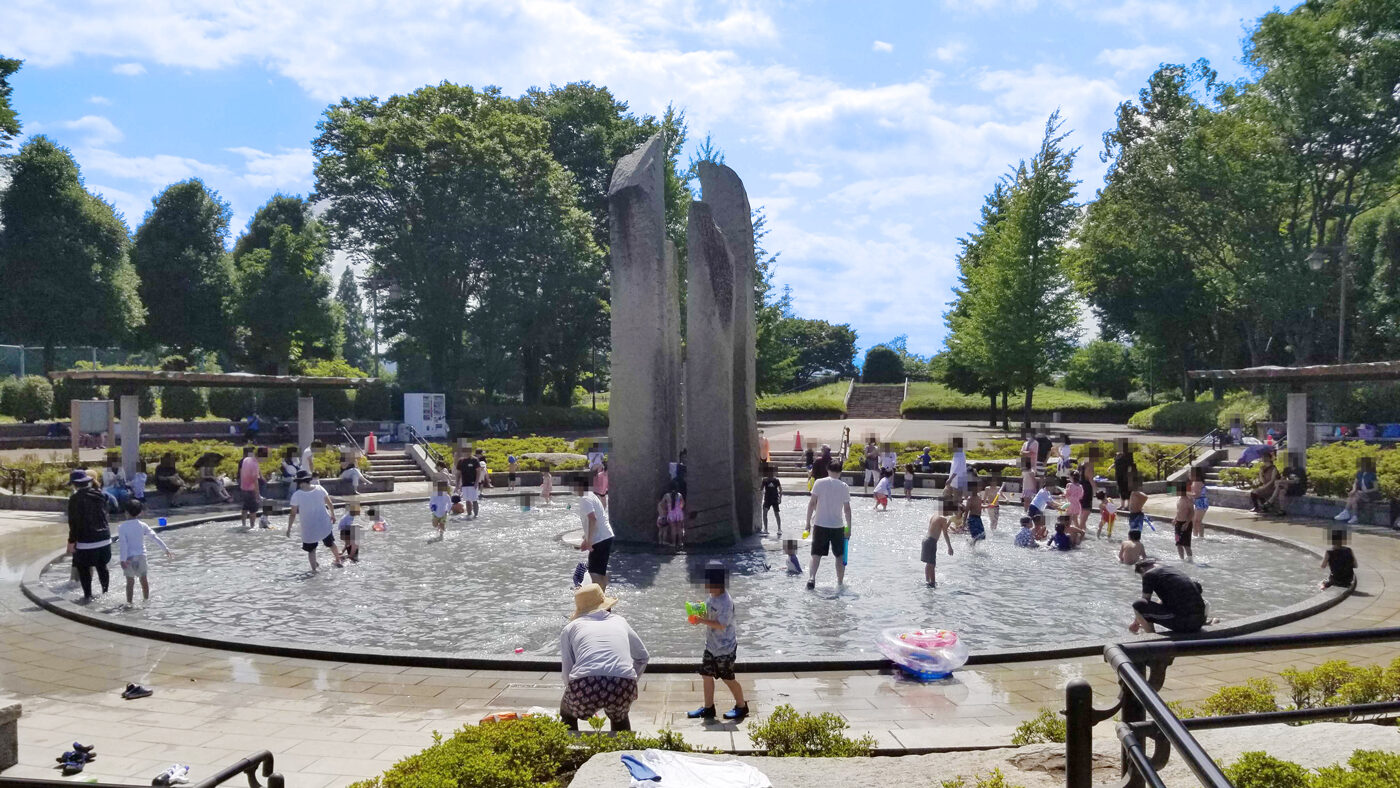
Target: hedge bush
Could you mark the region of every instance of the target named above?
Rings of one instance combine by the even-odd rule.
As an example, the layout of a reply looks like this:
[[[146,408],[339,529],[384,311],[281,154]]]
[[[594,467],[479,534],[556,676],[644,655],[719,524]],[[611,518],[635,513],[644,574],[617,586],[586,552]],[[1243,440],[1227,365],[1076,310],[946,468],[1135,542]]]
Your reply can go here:
[[[1065,743],[1067,736],[1067,723],[1063,716],[1050,708],[1041,708],[1035,718],[1023,722],[1016,728],[1011,741],[1012,745],[1017,747],[1040,743]]]
[[[14,417],[16,403],[15,398],[18,392],[20,384],[18,378],[14,376],[6,376],[0,383],[0,415]]]
[[[1233,426],[1233,421],[1238,418],[1246,435],[1254,430],[1257,422],[1269,420],[1271,408],[1267,397],[1241,393],[1225,397],[1216,417],[1215,427],[1226,431]]]
[[[1064,422],[1082,419],[1125,421],[1140,408],[1138,404],[1101,398],[1082,392],[1044,385],[1035,387],[1032,420],[1049,420],[1057,411]],[[930,419],[960,416],[969,412],[986,414],[990,403],[986,396],[962,394],[938,382],[910,382],[908,395],[900,407],[905,418],[925,418]],[[1008,418],[1019,422],[1023,398],[1012,397],[1008,401]]]
[[[608,417],[605,411],[596,411],[586,408],[551,406],[527,406],[516,404],[471,404],[458,397],[449,407],[449,415],[452,421],[461,425],[463,430],[469,433],[480,433],[484,431],[483,418],[494,422],[504,419],[514,420],[517,429],[523,432],[554,428],[577,429],[604,428],[608,426]]]
[[[149,419],[156,415],[158,399],[158,394],[156,388],[148,386],[135,387],[131,386],[110,386],[109,395],[114,402],[117,417],[121,419],[121,397],[135,391],[138,397],[138,411],[140,419]]]
[[[70,405],[72,400],[104,399],[107,393],[102,388],[86,381],[72,380],[59,380],[51,386],[53,394],[51,412],[53,418],[64,420],[71,418],[71,409]]]
[[[538,786],[555,787],[567,785],[578,768],[595,754],[625,750],[658,749],[686,752],[693,750],[680,734],[668,730],[652,737],[624,731],[613,736],[586,735],[576,737],[558,719],[540,717],[462,727],[448,738],[434,731],[434,744],[421,752],[403,759],[380,776],[353,784],[352,788],[532,788]]]
[[[20,380],[13,395],[13,413],[9,414],[22,421],[30,423],[47,419],[54,411],[54,388],[47,378],[35,375],[29,375]]]
[[[1334,764],[1314,770],[1307,769],[1296,763],[1276,758],[1261,751],[1243,753],[1239,759],[1224,768],[1226,776],[1236,788],[1400,788],[1400,754],[1376,750],[1355,750],[1346,765]]]
[[[354,402],[355,418],[363,420],[394,420],[402,405],[402,396],[398,389],[383,381],[378,381],[356,391]]]
[[[1199,399],[1193,402],[1184,401],[1164,403],[1138,411],[1129,418],[1128,425],[1138,429],[1179,434],[1204,434],[1216,428],[1220,404],[1210,399]]]
[[[850,380],[834,382],[803,391],[760,397],[756,401],[757,414],[799,414],[824,415],[838,417],[845,414],[845,397],[850,385]]]
[[[200,388],[181,386],[170,386],[163,389],[161,400],[161,413],[163,417],[182,420],[188,422],[208,415],[208,399],[206,391]]]
[[[242,418],[252,412],[256,405],[256,398],[254,390],[246,388],[220,388],[210,388],[208,396],[209,412],[216,417],[235,421]]]
[[[513,455],[519,458],[518,467],[523,470],[543,470],[543,463],[537,460],[521,458],[524,453],[535,453],[556,452],[586,454],[588,448],[580,442],[572,442],[565,439],[533,435],[523,438],[496,438],[476,439],[472,441],[473,449],[482,449],[485,453],[488,467],[494,472],[508,470],[507,456]],[[576,470],[586,467],[586,460],[575,460],[551,466],[553,470]],[[443,457],[450,458],[454,456],[454,446],[434,442],[433,447]]]
[[[1312,446],[1307,451],[1308,491],[1312,494],[1326,497],[1343,498],[1347,496],[1353,483],[1358,461],[1361,457],[1369,457],[1375,460],[1381,494],[1388,499],[1400,498],[1400,451],[1360,441],[1346,441]],[[1222,484],[1243,489],[1253,486],[1259,475],[1260,464],[1250,466],[1221,468],[1220,475]]]
[[[298,404],[299,394],[296,389],[286,388],[263,389],[252,392],[256,399],[256,408],[261,417],[283,420],[295,420],[298,415]],[[317,416],[321,417],[318,398]],[[245,411],[241,416],[247,415]]]
[[[844,718],[829,712],[818,714],[798,714],[791,705],[784,704],[776,707],[768,717],[754,720],[748,725],[748,733],[753,742],[765,748],[768,756],[787,757],[868,757],[877,743],[874,737],[867,734],[853,739],[843,733],[849,726]]]
[[[1022,786],[1010,783],[1000,769],[994,768],[990,773],[976,777],[973,782],[969,782],[967,777],[959,776],[949,780],[942,780],[940,784],[941,788],[1022,788]]]
[[[346,389],[318,389],[313,392],[315,403],[315,417],[319,420],[337,420],[351,418],[354,414],[354,410],[350,390]]]
[[[898,353],[892,349],[884,346],[876,346],[867,351],[861,373],[861,382],[869,384],[884,384],[903,383],[905,378],[903,362]]]

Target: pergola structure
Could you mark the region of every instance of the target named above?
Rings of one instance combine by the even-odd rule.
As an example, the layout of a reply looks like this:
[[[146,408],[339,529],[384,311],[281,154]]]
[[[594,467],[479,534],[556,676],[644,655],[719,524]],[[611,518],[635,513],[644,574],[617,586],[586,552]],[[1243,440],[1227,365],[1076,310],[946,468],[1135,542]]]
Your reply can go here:
[[[1287,396],[1286,428],[1291,448],[1305,450],[1308,442],[1307,417],[1307,393],[1302,389],[1306,384],[1390,381],[1400,381],[1400,361],[1372,362],[1292,367],[1262,366],[1236,369],[1194,370],[1188,372],[1188,379],[1207,381],[1214,383],[1251,383],[1288,384],[1291,389]],[[1296,458],[1302,468],[1305,463],[1305,451],[1298,451]]]
[[[121,442],[123,467],[128,474],[132,474],[139,459],[140,434],[139,423],[139,390],[144,387],[253,388],[292,388],[298,390],[298,446],[304,451],[314,439],[314,399],[311,392],[317,389],[340,389],[361,388],[375,382],[376,378],[320,377],[239,373],[184,372],[140,370],[100,370],[69,370],[49,373],[50,379],[82,381],[97,385],[117,385],[131,389],[121,395]]]

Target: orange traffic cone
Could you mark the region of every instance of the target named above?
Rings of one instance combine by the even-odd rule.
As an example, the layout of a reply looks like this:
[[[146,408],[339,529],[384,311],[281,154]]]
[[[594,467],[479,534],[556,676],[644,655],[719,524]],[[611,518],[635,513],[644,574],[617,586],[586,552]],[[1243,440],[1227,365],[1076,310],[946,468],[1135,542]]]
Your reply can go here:
[[[798,452],[802,451],[802,438],[800,430],[796,432],[794,451]]]
[[[370,432],[365,439],[365,453],[368,455],[374,455],[377,451],[377,439],[373,432]]]

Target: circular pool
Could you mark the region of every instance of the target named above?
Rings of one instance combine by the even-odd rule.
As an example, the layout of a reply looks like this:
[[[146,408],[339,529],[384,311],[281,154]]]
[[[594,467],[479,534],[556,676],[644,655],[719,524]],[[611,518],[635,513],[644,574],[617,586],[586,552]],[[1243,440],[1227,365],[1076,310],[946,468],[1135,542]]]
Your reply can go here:
[[[558,654],[558,634],[572,608],[571,576],[581,554],[560,537],[580,525],[569,496],[523,511],[514,499],[483,501],[480,519],[450,521],[445,539],[436,542],[424,502],[381,506],[391,528],[383,534],[363,528],[361,562],[333,570],[323,549],[321,573],[311,576],[296,534],[284,538],[285,517],[278,517],[272,530],[246,530],[236,522],[214,522],[162,534],[177,556],[169,561],[150,543],[151,601],[124,610],[121,571],[114,559],[112,592],[84,608],[87,615],[229,641],[282,642],[335,650],[400,650],[510,658],[517,648],[540,658]],[[695,582],[706,560],[722,559],[732,571],[731,592],[737,609],[741,659],[878,658],[874,638],[887,627],[947,628],[959,631],[975,652],[1124,638],[1130,603],[1141,591],[1133,570],[1116,562],[1117,539],[1095,539],[1096,516],[1082,548],[1068,553],[1014,547],[1015,509],[974,550],[965,535],[953,535],[953,557],[941,546],[936,589],[925,586],[919,548],[935,503],[893,501],[888,512],[874,512],[868,499],[853,499],[855,523],[845,588],[837,589],[831,557],[823,560],[816,591],[805,591],[805,578],[788,574],[777,539],[766,540],[763,547],[716,555],[613,551],[610,593],[621,598],[615,610],[629,620],[655,656],[698,658],[704,642],[703,629],[687,625],[682,603],[706,596]],[[1316,593],[1317,557],[1286,545],[1213,530],[1196,542],[1197,564],[1182,566],[1203,584],[1214,615],[1228,622],[1296,604]],[[71,601],[81,596],[64,560],[46,567],[39,579],[44,591]],[[1169,525],[1143,535],[1149,553],[1177,563]],[[787,534],[798,535],[807,499],[789,498]],[[804,543],[797,552],[805,568],[810,558]]]

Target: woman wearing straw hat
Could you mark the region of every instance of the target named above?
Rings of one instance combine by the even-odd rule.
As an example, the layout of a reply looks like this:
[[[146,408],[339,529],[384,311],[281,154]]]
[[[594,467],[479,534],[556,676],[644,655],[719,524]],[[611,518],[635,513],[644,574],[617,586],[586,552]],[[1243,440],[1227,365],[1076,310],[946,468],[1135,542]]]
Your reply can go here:
[[[638,680],[649,660],[648,652],[638,635],[622,616],[609,612],[618,599],[605,596],[603,588],[594,582],[581,586],[575,593],[575,612],[561,633],[560,650],[565,687],[560,709],[561,719],[574,730],[578,730],[578,720],[592,718],[600,709],[606,713],[613,731],[630,730],[629,709],[638,696]]]

